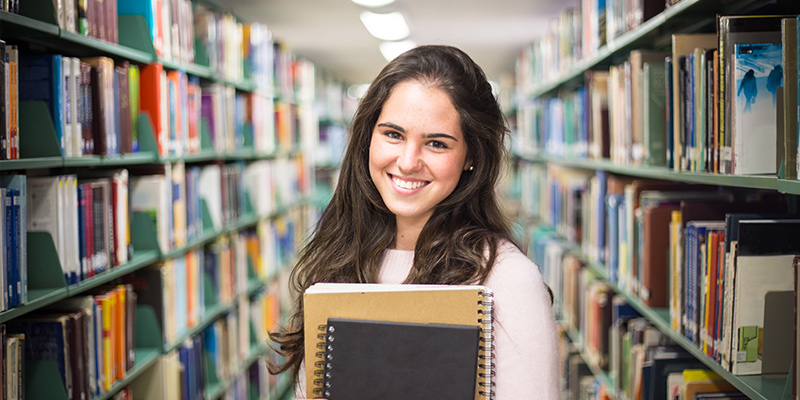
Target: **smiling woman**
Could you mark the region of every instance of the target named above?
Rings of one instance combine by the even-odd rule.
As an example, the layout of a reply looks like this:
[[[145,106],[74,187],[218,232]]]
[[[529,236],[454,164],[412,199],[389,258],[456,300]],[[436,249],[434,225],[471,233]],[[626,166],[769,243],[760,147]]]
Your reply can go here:
[[[297,292],[297,309],[287,331],[272,334],[287,362],[273,368],[274,372],[291,369],[296,379],[303,366],[303,291],[316,282],[482,284],[494,291],[493,331],[496,375],[494,391],[497,399],[557,399],[557,352],[555,323],[547,290],[537,266],[525,256],[513,242],[509,221],[502,211],[495,190],[505,159],[506,124],[484,73],[463,51],[447,46],[422,46],[405,53],[388,64],[373,82],[356,111],[337,189],[292,273],[292,284]],[[302,382],[297,395],[304,397]]]

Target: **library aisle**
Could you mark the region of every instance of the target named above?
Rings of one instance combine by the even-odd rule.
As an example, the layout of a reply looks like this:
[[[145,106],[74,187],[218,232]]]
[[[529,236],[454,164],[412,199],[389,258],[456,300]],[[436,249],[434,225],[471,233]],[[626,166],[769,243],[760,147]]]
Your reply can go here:
[[[335,189],[351,119],[365,87],[389,59],[419,44],[451,44],[473,56],[492,82],[510,128],[508,171],[499,189],[518,228],[518,238],[552,290],[559,340],[561,398],[570,400],[729,399],[799,400],[798,311],[800,283],[800,146],[800,3],[794,0],[507,0],[466,7],[459,3],[418,0],[263,1],[231,0],[9,0],[0,3],[0,399],[139,399],[295,399],[289,373],[270,375],[267,365],[281,361],[268,334],[287,325],[296,297],[288,285],[292,267]],[[399,32],[379,32],[390,25],[383,18],[402,21]]]

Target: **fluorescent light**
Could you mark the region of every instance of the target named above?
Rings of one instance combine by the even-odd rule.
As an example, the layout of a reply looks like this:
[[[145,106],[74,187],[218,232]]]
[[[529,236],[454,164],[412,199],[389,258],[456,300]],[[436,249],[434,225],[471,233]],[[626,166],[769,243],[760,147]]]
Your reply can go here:
[[[393,12],[382,14],[375,13],[368,11],[363,11],[360,16],[362,22],[372,36],[382,40],[392,41],[405,39],[409,35],[410,31],[408,26],[403,16],[400,12]]]
[[[382,54],[387,61],[391,61],[392,60],[401,54],[416,47],[417,45],[414,41],[410,40],[404,40],[393,42],[385,41],[380,44],[380,50]]]
[[[375,8],[373,7],[381,7],[392,3],[396,0],[350,0],[354,3],[362,6]]]

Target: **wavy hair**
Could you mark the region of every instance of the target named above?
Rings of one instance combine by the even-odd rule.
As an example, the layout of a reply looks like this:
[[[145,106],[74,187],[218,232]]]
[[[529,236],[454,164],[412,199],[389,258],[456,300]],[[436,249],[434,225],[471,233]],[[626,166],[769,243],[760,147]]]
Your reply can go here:
[[[383,252],[393,244],[396,232],[395,217],[385,205],[370,176],[369,169],[369,150],[372,133],[384,103],[398,84],[407,81],[415,81],[447,93],[460,118],[460,123],[467,147],[467,159],[475,169],[463,172],[454,191],[438,205],[422,230],[416,243],[413,266],[405,283],[444,284],[467,284],[484,283],[496,259],[498,244],[504,240],[514,243],[509,220],[501,208],[496,193],[496,187],[507,155],[504,141],[509,129],[483,71],[467,54],[453,46],[419,46],[403,54],[387,64],[373,82],[360,102],[350,127],[350,137],[333,197],[321,216],[310,240],[300,252],[298,261],[290,276],[290,285],[297,295],[295,314],[290,318],[288,330],[269,334],[286,360],[282,365],[271,365],[271,371],[275,373],[291,370],[296,381],[304,354],[303,335],[303,292],[315,282],[377,283]]]

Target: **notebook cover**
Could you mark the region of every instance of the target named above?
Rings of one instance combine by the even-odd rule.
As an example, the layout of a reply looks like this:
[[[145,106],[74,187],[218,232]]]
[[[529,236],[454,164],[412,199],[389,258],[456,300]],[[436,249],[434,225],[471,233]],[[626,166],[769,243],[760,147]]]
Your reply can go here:
[[[329,318],[325,336],[324,397],[329,400],[360,400],[377,399],[386,400],[415,398],[456,399],[474,399],[480,328],[474,325],[436,324],[394,322]]]
[[[491,323],[491,311],[492,297],[490,289],[480,286],[418,285],[339,284],[315,284],[304,293],[304,314],[306,377],[306,393],[309,398],[315,397],[322,388],[322,380],[314,375],[317,359],[319,326],[325,327],[329,318],[362,319],[405,322],[474,325],[482,328]],[[487,383],[491,387],[491,373],[484,377],[484,370],[480,370],[477,374],[478,383],[473,391],[477,398],[484,398]],[[483,331],[484,345],[492,342],[491,331]]]

